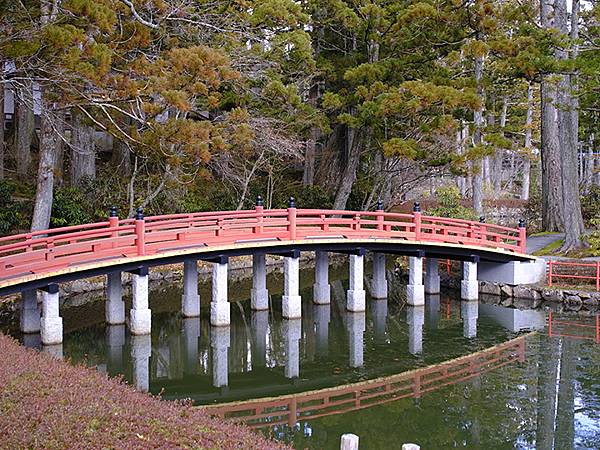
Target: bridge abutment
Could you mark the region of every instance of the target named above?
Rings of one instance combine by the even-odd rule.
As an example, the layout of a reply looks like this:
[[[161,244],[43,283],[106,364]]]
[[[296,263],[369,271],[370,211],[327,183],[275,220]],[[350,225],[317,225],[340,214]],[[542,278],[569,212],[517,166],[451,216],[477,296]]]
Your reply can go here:
[[[461,299],[466,300],[478,300],[479,287],[479,283],[477,277],[477,262],[465,261],[463,263],[463,279],[461,282]]]
[[[266,254],[254,254],[252,258],[253,268],[253,286],[251,292],[251,308],[257,311],[268,310],[269,306],[269,296],[266,284],[266,277],[267,273],[266,268]]]
[[[301,298],[299,294],[299,256],[287,257],[284,257],[284,294],[282,298],[282,305],[283,317],[286,319],[294,319],[301,318]]]
[[[427,257],[426,260],[425,287],[423,291],[427,294],[440,294],[440,285],[439,266],[437,258],[431,258]]]
[[[63,341],[63,321],[59,314],[59,294],[58,285],[52,284],[42,290],[42,314],[40,322],[40,326],[41,340],[42,344],[47,345],[61,344]]]
[[[35,289],[22,291],[22,298],[20,314],[20,329],[22,333],[27,334],[40,333],[40,311],[38,307],[37,292]]]
[[[136,335],[145,335],[151,333],[151,311],[149,308],[149,292],[148,285],[149,279],[148,272],[148,268],[144,267],[132,272],[132,308],[130,312],[129,326],[131,334]]]
[[[348,311],[357,312],[365,311],[366,306],[365,301],[366,294],[364,288],[364,251],[360,254],[353,254],[349,255],[349,289],[347,292],[347,305],[346,307]]]
[[[388,288],[386,276],[386,258],[385,254],[381,253],[372,253],[373,272],[372,289],[371,296],[375,299],[383,299],[387,298],[388,294]]]
[[[228,299],[228,263],[225,257],[221,261],[213,264],[212,279],[212,291],[211,314],[211,325],[219,327],[222,326],[230,326],[230,305]]]
[[[323,251],[315,251],[315,282],[313,288],[313,302],[316,304],[329,304],[331,295],[331,287],[329,283],[329,268],[328,253]]]
[[[228,385],[228,349],[230,345],[230,327],[211,327],[212,368],[213,380],[213,387],[224,387]]]
[[[121,272],[115,272],[107,274],[107,285],[106,290],[107,300],[105,304],[105,315],[106,323],[110,325],[117,325],[125,323],[125,304],[122,298],[122,279]]]
[[[423,268],[423,257],[409,257],[409,283],[407,286],[407,304],[413,306],[420,306],[424,305],[424,301]]]
[[[196,317],[200,316],[200,297],[198,291],[198,272],[197,261],[193,259],[184,260],[183,281],[182,310],[182,315],[185,317]]]

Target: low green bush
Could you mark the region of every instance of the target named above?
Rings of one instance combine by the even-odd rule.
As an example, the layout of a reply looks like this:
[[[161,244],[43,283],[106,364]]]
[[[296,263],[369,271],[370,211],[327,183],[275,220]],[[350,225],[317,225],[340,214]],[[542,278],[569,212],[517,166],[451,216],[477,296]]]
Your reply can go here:
[[[433,216],[436,216],[471,220],[476,220],[477,216],[472,208],[469,208],[462,205],[460,192],[458,188],[454,186],[450,186],[436,189],[436,197],[438,201],[438,206],[429,209],[427,213]]]
[[[75,187],[61,187],[55,191],[50,222],[51,228],[54,228],[84,224],[95,221],[93,211],[94,205],[89,202],[89,200],[82,190]]]
[[[13,200],[13,195],[15,191],[15,184],[8,180],[0,180],[0,235],[8,235],[19,224],[21,216],[21,212],[19,204]]]

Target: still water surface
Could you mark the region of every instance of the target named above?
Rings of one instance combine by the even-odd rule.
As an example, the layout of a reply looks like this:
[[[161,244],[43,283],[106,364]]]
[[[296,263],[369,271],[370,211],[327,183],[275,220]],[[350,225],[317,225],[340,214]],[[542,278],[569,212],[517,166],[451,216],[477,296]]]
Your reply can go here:
[[[418,442],[424,449],[461,448],[506,448],[541,449],[600,448],[600,346],[592,340],[550,337],[546,334],[546,312],[521,310],[474,302],[463,302],[449,295],[427,297],[425,307],[408,307],[401,302],[402,286],[392,286],[389,301],[367,299],[367,313],[350,313],[345,310],[345,270],[332,272],[332,305],[312,305],[310,282],[304,284],[302,320],[283,320],[281,316],[281,274],[269,275],[271,309],[260,313],[249,310],[249,282],[230,283],[231,296],[241,300],[232,303],[232,327],[211,328],[208,315],[187,320],[179,314],[181,291],[177,285],[152,292],[150,301],[153,312],[152,336],[130,336],[125,326],[107,326],[94,320],[103,318],[103,300],[64,311],[66,333],[62,353],[74,361],[89,364],[112,375],[122,374],[127,381],[165,399],[191,398],[198,405],[219,405],[226,402],[251,401],[235,408],[228,406],[226,416],[239,416],[266,434],[300,448],[338,449],[340,435],[348,431],[360,435],[362,449],[398,448],[404,442]],[[566,318],[579,323],[592,323],[593,318]],[[301,277],[310,280],[310,271],[304,271]],[[377,383],[349,385],[375,379]],[[204,301],[209,298],[208,291],[201,292]],[[460,356],[465,358],[439,365]],[[203,304],[203,313],[208,312],[208,305]]]

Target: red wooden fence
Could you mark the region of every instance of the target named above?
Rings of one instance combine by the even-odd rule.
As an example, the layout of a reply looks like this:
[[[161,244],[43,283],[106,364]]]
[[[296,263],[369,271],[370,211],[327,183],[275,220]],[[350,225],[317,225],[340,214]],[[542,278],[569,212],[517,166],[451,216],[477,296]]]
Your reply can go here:
[[[596,314],[594,320],[594,324],[571,321],[558,320],[553,317],[552,311],[550,311],[548,317],[548,335],[558,337],[567,337],[577,339],[592,340],[596,343],[600,343],[600,315]],[[576,331],[585,333],[573,333]]]
[[[596,291],[600,291],[600,261],[586,262],[578,262],[556,261],[550,258],[547,263],[548,286],[552,286],[556,279],[566,279],[583,280],[587,283],[589,281],[595,281]],[[576,268],[584,268],[584,272],[583,274]],[[567,273],[567,271],[571,271],[573,273]]]
[[[395,238],[414,241],[468,245],[525,253],[525,228],[511,228],[465,220],[427,216],[417,212],[409,214],[377,212],[303,209],[296,208],[265,210],[258,205],[254,210],[210,212],[143,217],[140,213],[136,219],[119,220],[116,216],[104,222],[45,230],[0,238],[0,281],[37,273],[51,272],[61,268],[86,265],[109,259],[143,256],[202,246],[228,245],[256,241],[331,238]]]

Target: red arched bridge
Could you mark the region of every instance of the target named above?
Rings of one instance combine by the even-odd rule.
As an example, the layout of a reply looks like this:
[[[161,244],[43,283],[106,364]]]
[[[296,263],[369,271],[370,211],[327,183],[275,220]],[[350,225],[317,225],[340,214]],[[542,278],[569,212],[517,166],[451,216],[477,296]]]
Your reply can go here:
[[[477,265],[479,261],[497,264],[528,262],[536,259],[525,254],[526,232],[524,225],[514,228],[472,221],[423,215],[417,203],[412,214],[377,211],[349,211],[310,209],[297,209],[292,198],[288,209],[264,209],[260,197],[254,210],[209,212],[144,217],[140,209],[134,219],[119,219],[114,208],[108,221],[21,234],[0,238],[0,294],[23,292],[25,316],[36,307],[35,294],[38,289],[43,292],[42,339],[46,344],[62,340],[62,326],[58,327],[58,283],[101,274],[108,274],[107,322],[120,324],[125,320],[121,292],[121,271],[132,272],[134,305],[129,320],[132,333],[142,334],[150,331],[150,311],[147,306],[147,275],[149,266],[184,262],[184,299],[182,305],[184,315],[199,315],[196,260],[213,261],[213,297],[211,305],[211,322],[215,325],[229,325],[229,306],[227,302],[227,257],[253,254],[254,284],[251,305],[256,309],[266,309],[265,253],[284,256],[285,274],[283,313],[286,318],[300,317],[298,287],[298,259],[300,251],[316,251],[315,302],[328,302],[327,252],[349,253],[350,257],[350,289],[348,293],[348,310],[364,311],[363,258],[367,250],[373,252],[375,297],[386,297],[385,254],[411,255],[411,270],[408,288],[409,304],[422,305],[424,292],[439,290],[436,257],[464,260],[463,294],[468,298],[476,298]],[[22,314],[22,331],[38,331],[36,315],[28,326]],[[429,291],[422,284],[422,260],[426,255],[428,262],[426,285],[430,284]],[[56,332],[44,331],[44,319],[55,324]]]

